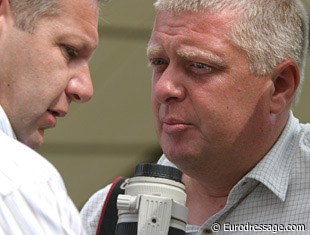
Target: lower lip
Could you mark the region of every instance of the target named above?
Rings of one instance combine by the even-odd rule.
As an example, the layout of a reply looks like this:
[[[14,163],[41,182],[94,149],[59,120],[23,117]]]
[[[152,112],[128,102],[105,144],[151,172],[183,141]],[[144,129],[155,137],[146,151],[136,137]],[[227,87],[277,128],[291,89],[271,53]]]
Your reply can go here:
[[[171,124],[163,123],[163,126],[162,127],[164,132],[169,133],[167,134],[171,134],[178,133],[184,131],[189,128],[189,125],[185,124]]]
[[[43,126],[47,127],[44,129],[51,128],[55,127],[57,123],[57,119],[50,113],[48,111],[48,114],[45,119],[45,125]]]

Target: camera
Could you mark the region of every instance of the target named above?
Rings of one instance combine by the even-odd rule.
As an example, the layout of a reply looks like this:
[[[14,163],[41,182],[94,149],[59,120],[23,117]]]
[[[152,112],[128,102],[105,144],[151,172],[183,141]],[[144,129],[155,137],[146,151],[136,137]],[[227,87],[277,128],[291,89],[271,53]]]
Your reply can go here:
[[[127,179],[124,185],[125,193],[118,195],[117,201],[118,217],[115,235],[185,235],[185,231],[188,218],[188,210],[186,206],[186,200],[185,185],[181,182],[182,176],[182,172],[176,168],[156,164],[144,163],[136,166],[134,177]]]

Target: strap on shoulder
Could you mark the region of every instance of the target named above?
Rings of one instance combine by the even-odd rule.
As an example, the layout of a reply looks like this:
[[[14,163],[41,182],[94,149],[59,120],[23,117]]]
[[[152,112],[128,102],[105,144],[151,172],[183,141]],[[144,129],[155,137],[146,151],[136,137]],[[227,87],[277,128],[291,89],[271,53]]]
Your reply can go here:
[[[117,198],[119,194],[123,194],[125,190],[120,187],[126,179],[125,177],[119,176],[119,177],[115,179],[108,193],[105,201],[103,207],[97,229],[96,235],[114,235],[118,218],[117,202]]]

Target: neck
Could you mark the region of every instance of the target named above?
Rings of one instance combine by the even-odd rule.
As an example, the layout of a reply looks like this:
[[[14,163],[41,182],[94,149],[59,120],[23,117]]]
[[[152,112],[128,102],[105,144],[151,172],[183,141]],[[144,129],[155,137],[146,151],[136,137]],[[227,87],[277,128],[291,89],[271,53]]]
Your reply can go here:
[[[189,219],[188,223],[190,224],[201,225],[209,218],[224,208],[227,200],[228,194],[221,192],[216,195],[211,193],[210,192],[205,185],[202,185],[197,181],[187,175],[183,175],[183,181],[186,187],[187,199],[186,204],[189,210]],[[219,195],[222,193],[222,196]]]
[[[288,119],[288,115],[281,120],[274,121],[278,124],[269,125],[273,128],[265,128],[266,131],[263,136],[265,138],[257,138],[252,142],[245,139],[245,142],[240,144],[239,148],[232,148],[230,152],[223,152],[215,157],[203,158],[202,156],[199,161],[194,161],[178,162],[177,167],[183,171],[183,181],[186,187],[187,199],[187,206],[189,210],[189,223],[199,225],[203,224],[207,219],[215,214],[225,207],[229,193],[232,189],[247,173],[253,169],[256,165],[267,153],[272,147],[280,135]]]
[[[226,204],[228,196],[233,187],[255,166],[260,159],[258,159],[254,162],[246,163],[245,159],[242,163],[238,161],[232,162],[218,161],[224,163],[215,165],[208,164],[210,165],[203,164],[205,167],[198,166],[190,168],[196,170],[182,169],[183,173],[183,181],[186,187],[187,199],[186,203],[189,210],[189,224],[201,225],[209,218],[224,208]],[[241,164],[236,164],[238,162]]]
[[[220,197],[227,197],[232,188],[236,185],[239,180],[243,177],[260,161],[262,157],[258,158],[254,161],[249,157],[244,157],[239,159],[235,158],[229,158],[224,159],[219,157],[216,161],[210,161],[193,165],[181,166],[177,166],[183,171],[183,179],[186,186],[188,185],[194,187],[198,188],[202,191],[202,195],[208,195],[215,198]]]

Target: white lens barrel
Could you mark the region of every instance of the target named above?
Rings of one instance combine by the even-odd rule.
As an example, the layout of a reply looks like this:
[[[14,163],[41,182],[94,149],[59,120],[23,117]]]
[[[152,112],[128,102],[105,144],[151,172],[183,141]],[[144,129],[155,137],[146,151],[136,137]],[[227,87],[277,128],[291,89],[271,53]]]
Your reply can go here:
[[[186,198],[185,187],[183,183],[181,183],[182,172],[175,168],[154,164],[139,164],[136,168],[135,176],[127,180],[124,186],[126,193],[118,195],[117,204],[119,218],[117,223],[116,234],[129,235],[185,235],[185,231],[188,218],[188,210],[186,206]]]

